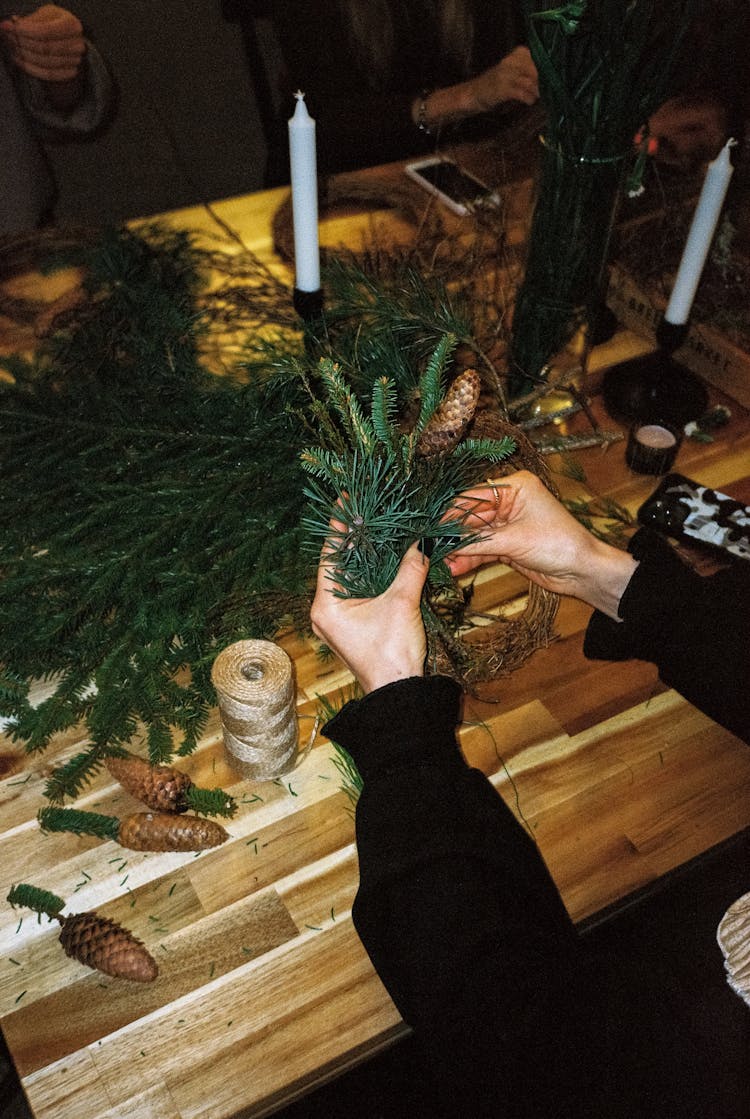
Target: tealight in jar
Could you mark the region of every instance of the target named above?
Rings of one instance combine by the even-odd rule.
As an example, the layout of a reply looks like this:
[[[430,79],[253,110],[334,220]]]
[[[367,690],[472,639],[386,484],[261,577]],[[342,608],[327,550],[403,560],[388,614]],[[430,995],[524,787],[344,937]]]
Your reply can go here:
[[[631,427],[625,453],[626,463],[634,472],[651,475],[663,475],[669,472],[673,465],[682,441],[682,429],[668,422],[661,420],[639,421]]]

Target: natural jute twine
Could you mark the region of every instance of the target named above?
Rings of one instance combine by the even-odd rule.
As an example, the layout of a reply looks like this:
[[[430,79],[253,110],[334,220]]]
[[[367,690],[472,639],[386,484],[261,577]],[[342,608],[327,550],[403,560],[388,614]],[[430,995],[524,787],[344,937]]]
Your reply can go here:
[[[286,652],[273,642],[261,640],[243,640],[230,645],[219,654],[212,667],[211,679],[217,694],[227,758],[231,766],[249,780],[271,780],[294,768],[299,754],[299,731],[296,710],[296,693],[293,664]]]
[[[725,913],[717,929],[717,940],[724,956],[726,976],[730,986],[750,1007],[750,893],[747,893],[734,902]]]

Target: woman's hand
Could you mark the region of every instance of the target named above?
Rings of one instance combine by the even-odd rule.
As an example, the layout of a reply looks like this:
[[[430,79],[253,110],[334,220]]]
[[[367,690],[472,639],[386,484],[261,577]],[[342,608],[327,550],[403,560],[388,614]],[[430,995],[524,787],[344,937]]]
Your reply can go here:
[[[429,561],[413,544],[406,553],[394,581],[382,595],[372,599],[338,598],[334,570],[330,560],[331,548],[327,543],[322,550],[315,597],[311,609],[312,631],[331,648],[349,668],[366,693],[400,679],[423,675],[426,652],[426,637],[420,611],[421,596],[429,568]]]
[[[475,113],[491,111],[500,104],[509,101],[517,101],[530,106],[539,99],[538,75],[529,50],[526,46],[518,46],[494,66],[485,71],[470,82],[475,102]]]
[[[15,16],[0,23],[0,32],[15,65],[27,75],[46,82],[70,82],[78,77],[86,48],[86,44],[81,23],[72,13],[54,4],[45,4],[26,16]]]
[[[518,46],[494,66],[475,77],[451,86],[436,89],[424,98],[417,98],[412,102],[411,113],[414,123],[425,126],[431,130],[495,109],[499,104],[509,101],[516,101],[532,106],[539,98],[537,71],[527,47]]]
[[[616,619],[619,601],[637,565],[632,556],[597,539],[573,517],[535,475],[521,471],[503,479],[502,483],[469,491],[458,498],[450,514],[462,513],[464,522],[473,530],[483,530],[483,538],[453,553],[446,561],[453,575],[458,576],[489,562],[504,562],[537,584],[553,592],[578,598]]]

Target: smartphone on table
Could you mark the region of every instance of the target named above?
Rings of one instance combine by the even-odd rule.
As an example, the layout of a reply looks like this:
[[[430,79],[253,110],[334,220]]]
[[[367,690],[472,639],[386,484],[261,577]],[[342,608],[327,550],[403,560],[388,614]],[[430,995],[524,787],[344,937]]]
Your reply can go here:
[[[478,207],[495,206],[499,203],[499,195],[476,177],[462,168],[454,160],[444,157],[432,157],[408,163],[405,167],[405,173],[427,191],[435,196],[454,213],[460,216],[466,216]]]

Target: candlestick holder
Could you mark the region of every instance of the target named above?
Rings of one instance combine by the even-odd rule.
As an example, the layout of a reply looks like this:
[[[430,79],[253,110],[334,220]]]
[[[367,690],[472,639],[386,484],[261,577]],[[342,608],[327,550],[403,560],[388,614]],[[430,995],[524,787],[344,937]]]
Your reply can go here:
[[[605,372],[602,384],[602,397],[605,409],[613,418],[630,423],[656,417],[680,426],[703,415],[708,405],[708,392],[703,382],[685,366],[674,360],[673,355],[687,337],[689,324],[674,324],[663,318],[656,329],[657,352],[616,364]]]
[[[303,323],[304,345],[308,355],[314,355],[317,345],[324,332],[324,297],[322,288],[311,291],[304,291],[295,287],[293,293],[293,305]]]
[[[319,288],[313,291],[303,291],[296,287],[293,291],[293,305],[298,314],[306,324],[321,319],[322,317],[324,303],[323,290]]]

